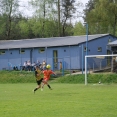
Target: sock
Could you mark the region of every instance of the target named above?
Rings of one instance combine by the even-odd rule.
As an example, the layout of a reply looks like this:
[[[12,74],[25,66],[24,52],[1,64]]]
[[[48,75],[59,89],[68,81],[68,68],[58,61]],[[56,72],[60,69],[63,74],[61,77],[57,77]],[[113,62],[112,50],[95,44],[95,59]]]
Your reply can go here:
[[[38,88],[35,88],[34,91],[38,90]]]
[[[48,83],[47,87],[48,86],[50,90],[51,88],[49,84]]]

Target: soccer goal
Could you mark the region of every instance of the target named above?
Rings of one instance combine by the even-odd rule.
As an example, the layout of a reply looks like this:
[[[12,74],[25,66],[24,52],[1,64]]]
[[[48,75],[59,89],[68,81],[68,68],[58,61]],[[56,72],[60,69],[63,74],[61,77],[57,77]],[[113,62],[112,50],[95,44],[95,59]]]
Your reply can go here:
[[[104,72],[117,72],[117,64],[116,66],[117,62],[117,54],[113,54],[111,55],[86,55],[85,58],[85,84],[86,86],[88,82],[87,81],[87,74],[90,72],[99,72],[97,73]]]

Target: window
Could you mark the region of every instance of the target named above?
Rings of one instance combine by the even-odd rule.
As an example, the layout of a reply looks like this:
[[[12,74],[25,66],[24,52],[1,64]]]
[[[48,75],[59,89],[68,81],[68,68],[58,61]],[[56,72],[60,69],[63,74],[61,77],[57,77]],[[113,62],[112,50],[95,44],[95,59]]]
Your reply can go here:
[[[86,52],[86,47],[84,47],[84,51]]]
[[[41,53],[45,52],[45,48],[40,48],[39,51],[39,53]]]
[[[24,48],[23,50],[22,48],[20,51],[20,54],[24,54],[25,52]]]
[[[0,55],[1,55],[5,54],[5,50],[0,50]]]
[[[98,52],[102,52],[102,47],[98,47]]]

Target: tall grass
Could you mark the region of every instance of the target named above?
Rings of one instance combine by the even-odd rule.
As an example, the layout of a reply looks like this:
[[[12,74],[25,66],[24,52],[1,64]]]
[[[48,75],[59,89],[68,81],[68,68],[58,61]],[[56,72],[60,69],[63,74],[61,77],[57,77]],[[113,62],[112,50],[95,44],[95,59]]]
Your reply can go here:
[[[89,84],[90,83],[100,83],[98,82],[105,83],[117,83],[117,74],[88,74],[87,79]],[[83,74],[79,74],[77,75],[72,75],[61,77],[57,80],[58,82],[63,83],[71,83],[75,84],[80,83],[84,83],[85,79],[85,75]]]
[[[0,71],[0,83],[34,83],[35,81],[35,79],[34,72],[20,71]],[[109,74],[88,74],[87,80],[88,78],[88,83],[99,83],[97,82],[106,83],[117,83],[117,74],[112,74],[113,73]],[[76,75],[69,75],[61,77],[55,78],[51,76],[51,82],[65,83],[78,84],[78,83],[80,84],[84,83],[85,79],[85,78],[84,74],[80,74]]]
[[[35,81],[35,79],[34,72],[20,71],[0,71],[0,83],[34,83]]]

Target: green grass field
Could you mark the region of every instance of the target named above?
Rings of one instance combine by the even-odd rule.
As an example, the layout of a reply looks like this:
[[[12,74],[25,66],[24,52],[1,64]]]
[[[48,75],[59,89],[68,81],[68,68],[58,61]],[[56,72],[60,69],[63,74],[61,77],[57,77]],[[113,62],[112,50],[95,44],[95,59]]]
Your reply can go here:
[[[38,90],[35,94],[31,91],[36,87],[36,83],[22,83],[20,84],[0,84],[0,117],[117,117],[117,90],[117,86],[116,84],[106,85],[96,85],[90,84],[86,86],[83,84],[66,84],[54,83],[50,83],[53,89],[54,90],[49,90],[45,85],[44,91]]]

